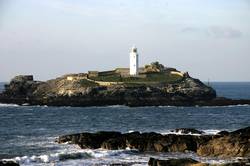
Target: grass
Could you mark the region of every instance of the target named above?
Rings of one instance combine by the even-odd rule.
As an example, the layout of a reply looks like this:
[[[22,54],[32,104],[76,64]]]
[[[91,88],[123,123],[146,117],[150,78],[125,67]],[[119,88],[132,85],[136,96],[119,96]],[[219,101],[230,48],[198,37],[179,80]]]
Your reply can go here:
[[[86,87],[84,86],[89,87],[93,87],[98,86],[98,84],[84,79],[80,80],[78,82],[80,85]]]
[[[181,76],[177,75],[175,75],[167,73],[148,73],[146,77],[147,78],[133,77],[121,77],[121,76],[117,74],[105,76],[91,77],[90,79],[97,81],[114,82],[124,82],[124,84],[150,84],[167,83],[174,83],[179,81],[183,78]]]
[[[108,75],[106,76],[102,76],[94,77],[90,77],[90,79],[97,81],[112,82],[122,82],[122,77],[121,79],[120,75]]]

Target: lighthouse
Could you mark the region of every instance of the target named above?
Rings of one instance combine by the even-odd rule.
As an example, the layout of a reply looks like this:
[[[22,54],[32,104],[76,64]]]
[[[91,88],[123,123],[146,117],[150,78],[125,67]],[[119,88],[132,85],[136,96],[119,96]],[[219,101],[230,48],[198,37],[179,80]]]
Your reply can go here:
[[[133,46],[130,51],[130,74],[131,76],[135,76],[138,75],[139,61],[138,57],[139,59],[139,56],[137,50],[138,49],[134,46]]]

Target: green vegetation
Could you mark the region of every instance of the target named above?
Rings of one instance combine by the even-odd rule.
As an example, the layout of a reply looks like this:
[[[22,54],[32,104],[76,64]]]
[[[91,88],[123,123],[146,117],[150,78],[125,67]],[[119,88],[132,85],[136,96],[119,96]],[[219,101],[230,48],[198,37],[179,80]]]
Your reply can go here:
[[[138,77],[122,77],[118,74],[102,76],[94,77],[89,78],[96,81],[113,82],[122,82],[125,84],[151,84],[168,83],[174,83],[179,81],[183,78],[181,76],[177,75],[173,75],[169,73],[163,72],[157,72],[153,73],[150,73],[144,74]]]
[[[81,86],[86,87],[91,87],[98,86],[98,84],[94,82],[86,80],[87,79],[81,79],[83,80],[78,80],[78,82]]]
[[[97,77],[90,77],[91,80],[99,81],[110,82],[122,82],[122,79],[120,75],[118,74],[114,74],[112,75],[100,75]]]

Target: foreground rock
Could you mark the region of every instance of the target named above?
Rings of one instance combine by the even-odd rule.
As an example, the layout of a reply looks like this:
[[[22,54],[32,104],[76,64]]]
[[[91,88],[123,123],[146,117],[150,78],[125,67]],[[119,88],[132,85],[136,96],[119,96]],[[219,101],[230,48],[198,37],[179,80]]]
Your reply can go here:
[[[196,153],[201,156],[231,157],[250,157],[250,127],[242,129],[232,132],[228,132],[227,134],[207,135],[177,135],[173,134],[163,135],[156,133],[142,133],[136,132],[123,134],[119,132],[106,132],[88,133],[84,133],[61,136],[57,139],[57,143],[64,143],[66,142],[79,145],[83,149],[87,148],[94,149],[100,148],[112,150],[123,149],[127,148],[136,149],[142,152],[148,151],[149,152],[184,152],[191,151]]]
[[[198,166],[197,165],[199,162],[195,160],[187,158],[181,159],[175,159],[163,160],[152,158],[151,157],[148,163],[149,166],[196,166],[194,165]],[[202,166],[204,165],[199,165]]]
[[[19,166],[19,164],[13,161],[0,161],[0,166]]]
[[[195,160],[189,158],[177,159],[159,160],[161,159],[150,158],[150,159],[148,163],[149,166],[245,166],[250,165],[250,162],[246,160],[246,161],[237,162],[233,163],[219,164],[213,164],[201,163]]]
[[[244,129],[242,129],[226,134],[225,134],[221,137],[216,138],[209,140],[206,144],[202,144],[198,149],[197,151],[198,155],[205,156],[217,156],[224,157],[233,156],[242,157],[240,156],[250,157],[250,127]]]

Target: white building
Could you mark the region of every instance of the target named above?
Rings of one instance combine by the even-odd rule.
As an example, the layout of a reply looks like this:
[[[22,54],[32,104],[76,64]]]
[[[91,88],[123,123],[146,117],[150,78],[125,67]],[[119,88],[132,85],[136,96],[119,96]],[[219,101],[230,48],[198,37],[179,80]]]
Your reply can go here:
[[[137,49],[134,45],[134,48],[133,46],[130,52],[130,74],[131,76],[135,76],[138,75],[139,63],[139,56],[137,50]]]

